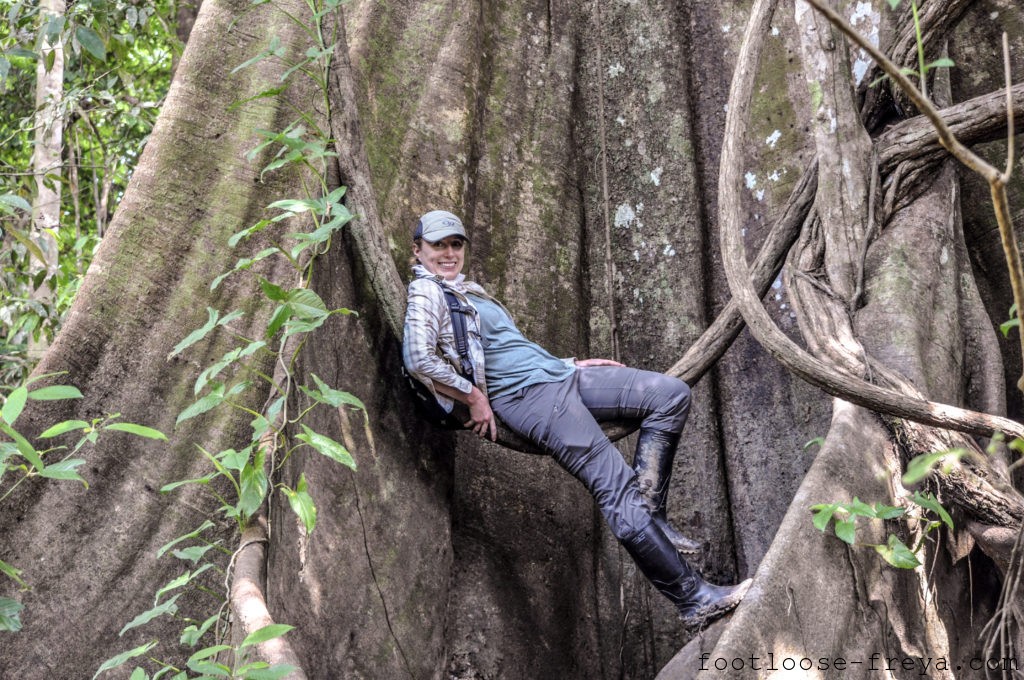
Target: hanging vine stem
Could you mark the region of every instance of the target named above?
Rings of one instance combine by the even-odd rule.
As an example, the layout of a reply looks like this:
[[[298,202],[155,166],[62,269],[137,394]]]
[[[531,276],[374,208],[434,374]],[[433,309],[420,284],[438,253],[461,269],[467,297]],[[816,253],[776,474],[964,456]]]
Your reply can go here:
[[[1010,215],[1006,187],[1012,170],[1013,150],[1013,125],[1012,86],[1009,68],[1008,39],[1004,31],[1003,38],[1009,144],[1007,170],[1002,172],[978,156],[958,140],[931,102],[890,59],[848,23],[845,18],[819,0],[805,0],[853,42],[866,51],[885,72],[911,100],[918,109],[934,126],[943,147],[966,166],[983,177],[989,184],[1014,299],[1014,303],[1019,315],[1024,308],[1024,273]],[[1017,383],[1018,390],[1024,391],[1024,370]],[[1024,357],[1024,334],[1018,329],[1022,355]]]

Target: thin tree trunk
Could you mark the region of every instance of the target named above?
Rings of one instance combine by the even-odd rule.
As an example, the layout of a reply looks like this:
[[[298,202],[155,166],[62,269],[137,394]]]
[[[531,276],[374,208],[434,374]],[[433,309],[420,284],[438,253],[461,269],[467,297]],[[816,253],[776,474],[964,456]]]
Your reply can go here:
[[[43,256],[42,263],[33,258],[30,272],[37,282],[31,296],[46,309],[52,306],[54,293],[48,280],[56,273],[58,258],[56,232],[60,227],[64,114],[62,104],[64,80],[64,52],[60,34],[54,43],[44,42],[37,65],[36,82],[36,96],[35,137],[32,165],[36,189],[33,202],[31,238]],[[64,16],[65,0],[41,0],[39,18],[41,28],[53,20]],[[38,360],[47,347],[47,342],[31,339],[29,345],[30,360]]]

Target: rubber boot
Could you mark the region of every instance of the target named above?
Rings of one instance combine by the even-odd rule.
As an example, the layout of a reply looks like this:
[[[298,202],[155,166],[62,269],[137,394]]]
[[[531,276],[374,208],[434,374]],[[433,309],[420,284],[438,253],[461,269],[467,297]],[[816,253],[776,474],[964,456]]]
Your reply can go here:
[[[637,482],[643,502],[650,512],[653,519],[680,553],[691,555],[701,554],[703,547],[701,543],[685,536],[668,522],[666,514],[666,503],[675,452],[680,438],[680,434],[641,429],[639,435],[633,463],[633,468],[637,475]]]
[[[750,586],[751,578],[732,586],[719,586],[707,583],[679,554],[666,536],[655,523],[651,522],[646,528],[622,543],[643,575],[677,607],[685,627],[689,630],[698,629],[732,610],[740,603]]]

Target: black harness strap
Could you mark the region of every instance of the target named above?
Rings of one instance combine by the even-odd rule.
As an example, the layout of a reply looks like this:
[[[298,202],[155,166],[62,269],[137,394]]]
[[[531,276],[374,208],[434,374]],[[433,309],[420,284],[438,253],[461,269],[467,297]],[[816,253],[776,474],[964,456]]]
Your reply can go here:
[[[473,309],[467,304],[463,304],[453,292],[442,286],[443,290],[450,312],[456,349],[460,359],[460,371],[471,383],[475,384],[474,370],[469,351],[467,326],[465,316],[473,313]]]

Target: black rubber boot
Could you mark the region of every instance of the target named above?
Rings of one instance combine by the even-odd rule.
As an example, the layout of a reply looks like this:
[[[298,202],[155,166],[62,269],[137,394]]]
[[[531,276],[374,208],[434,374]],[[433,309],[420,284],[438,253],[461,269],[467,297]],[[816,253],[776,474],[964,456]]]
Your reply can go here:
[[[686,629],[698,629],[732,610],[740,603],[750,586],[751,578],[733,586],[719,586],[707,583],[679,554],[669,540],[653,521],[642,531],[622,543],[644,576],[677,607]]]
[[[691,555],[700,554],[704,548],[701,543],[685,536],[668,522],[666,514],[666,503],[673,462],[680,435],[671,433],[641,429],[639,435],[632,467],[637,474],[637,482],[643,502],[649,510],[654,520],[680,553]]]

